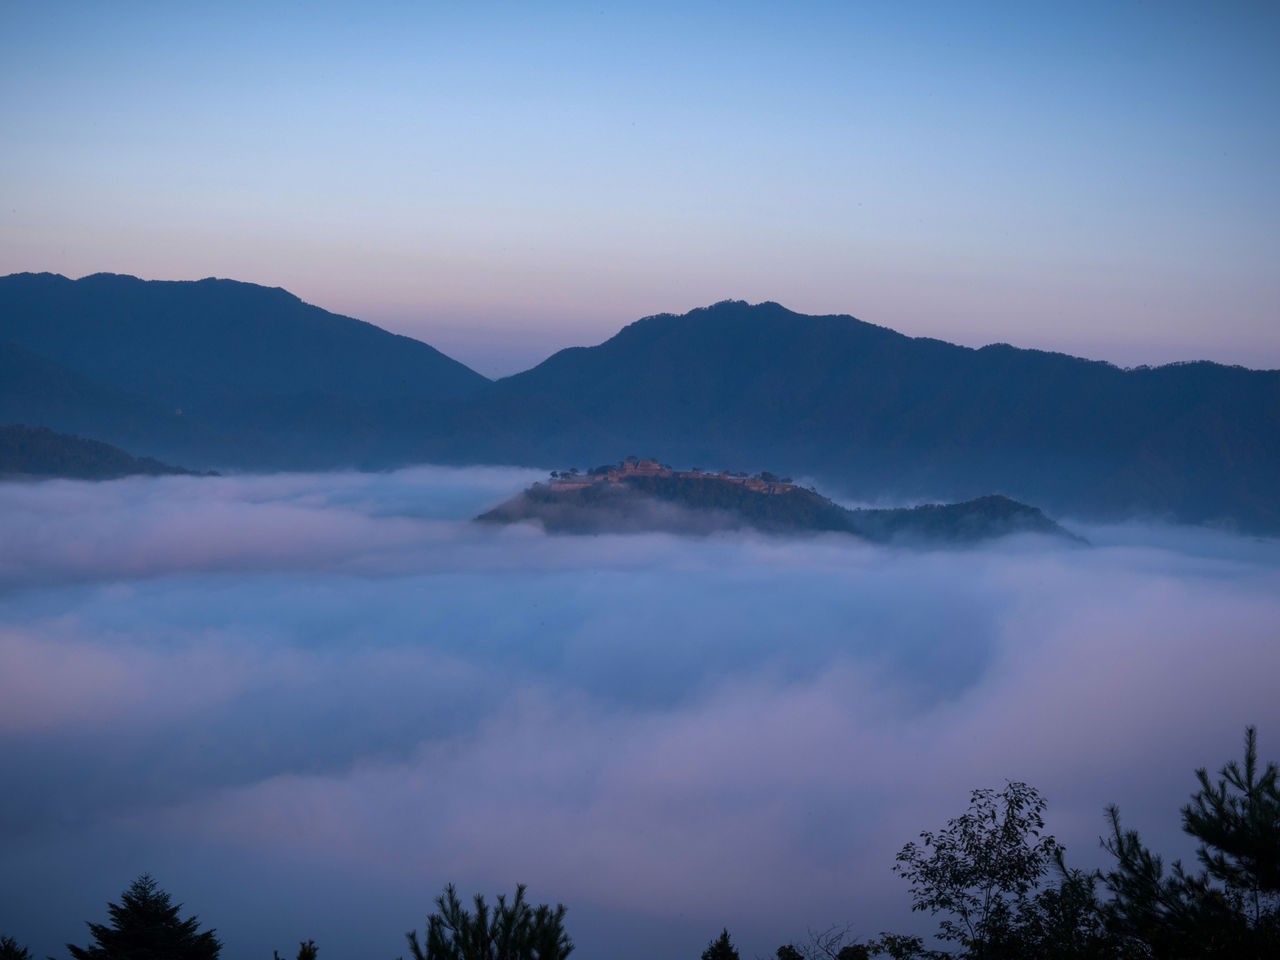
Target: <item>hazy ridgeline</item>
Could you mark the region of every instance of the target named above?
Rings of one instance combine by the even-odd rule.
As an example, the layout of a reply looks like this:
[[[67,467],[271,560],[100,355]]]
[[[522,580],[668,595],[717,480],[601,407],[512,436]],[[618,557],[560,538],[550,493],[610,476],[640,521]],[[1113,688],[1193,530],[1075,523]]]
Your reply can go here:
[[[1103,864],[1104,804],[1115,802],[1156,851],[1191,859],[1176,810],[1190,792],[1189,771],[1234,757],[1243,727],[1258,724],[1266,757],[1279,725],[1280,548],[1275,543],[1186,528],[1073,526],[1096,546],[1067,550],[1033,537],[978,550],[923,552],[873,547],[839,536],[799,541],[736,533],[692,540],[666,535],[549,537],[530,527],[486,528],[468,521],[543,475],[533,471],[423,468],[387,474],[135,478],[98,484],[60,481],[0,486],[0,823],[0,928],[45,957],[84,939],[83,923],[141,872],[150,871],[220,933],[233,960],[314,938],[329,958],[403,955],[403,932],[422,923],[443,883],[493,894],[526,882],[536,900],[569,904],[577,957],[695,956],[722,925],[748,957],[840,921],[859,934],[928,929],[888,871],[902,842],[960,812],[972,788],[1020,779],[1048,797],[1047,823],[1079,867]]]
[[[816,477],[824,491],[861,498],[964,501],[998,492],[1050,512],[1110,521],[1142,516],[1273,534],[1280,530],[1280,445],[1280,372],[1198,363],[1132,369],[999,343],[976,349],[903,334],[845,315],[805,316],[772,302],[725,301],[680,315],[662,314],[635,321],[598,346],[562,349],[532,369],[492,382],[421,342],[306,304],[286,291],[228,280],[154,281],[101,273],[74,281],[50,274],[0,276],[0,422],[43,426],[120,446],[130,452],[201,470],[310,470],[431,463],[590,466],[632,454],[715,470],[767,469]]]

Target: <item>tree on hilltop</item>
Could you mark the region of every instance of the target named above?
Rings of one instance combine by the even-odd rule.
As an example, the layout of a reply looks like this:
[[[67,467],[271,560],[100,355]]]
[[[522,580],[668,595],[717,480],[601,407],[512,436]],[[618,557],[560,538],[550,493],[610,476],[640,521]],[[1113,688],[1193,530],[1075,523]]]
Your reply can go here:
[[[1017,917],[1031,907],[1032,895],[1062,848],[1052,836],[1043,836],[1045,801],[1033,787],[1021,782],[1009,782],[1003,791],[980,789],[972,792],[969,809],[963,816],[950,820],[942,830],[921,832],[920,843],[910,842],[899,851],[894,871],[911,883],[912,910],[947,915],[939,924],[938,939],[959,944],[971,957],[1001,956],[1012,936]]]
[[[870,960],[872,944],[862,944],[851,936],[851,927],[836,925],[821,931],[810,931],[807,940],[798,947],[792,942],[776,949],[776,960]]]
[[[318,949],[313,940],[300,941],[296,960],[317,960],[318,954]],[[278,953],[278,951],[273,951],[273,960],[283,960]]]
[[[1256,727],[1246,729],[1244,766],[1231,761],[1220,772],[1221,779],[1214,786],[1203,767],[1195,772],[1201,788],[1182,811],[1183,830],[1202,842],[1196,853],[1210,876],[1223,884],[1230,894],[1241,899],[1254,925],[1261,923],[1266,913],[1276,913],[1280,891],[1280,771],[1273,761],[1258,775]]]
[[[213,930],[199,931],[199,919],[193,916],[185,920],[178,918],[182,904],[173,904],[168,893],[162,890],[150,875],[142,874],[123,894],[119,904],[108,903],[109,924],[87,923],[94,942],[84,948],[66,944],[74,960],[217,960],[222,947]]]
[[[481,894],[474,897],[474,912],[463,906],[453,884],[448,884],[443,893],[434,900],[437,910],[428,917],[425,941],[420,943],[416,930],[406,934],[413,960],[566,960],[575,947],[562,926],[566,910],[562,903],[553,908],[545,904],[533,908],[525,900],[525,885],[518,884],[514,898],[509,905],[504,895],[498,895],[496,907],[490,908]]]
[[[1220,771],[1221,779],[1214,785],[1203,768],[1196,772],[1200,787],[1182,811],[1184,831],[1201,842],[1197,852],[1204,870],[1191,874],[1176,860],[1167,871],[1161,858],[1144,846],[1137,831],[1121,829],[1118,809],[1108,808],[1111,831],[1102,846],[1115,857],[1116,865],[1102,876],[1113,897],[1103,908],[1109,928],[1126,943],[1155,960],[1193,956],[1239,960],[1280,956],[1280,792],[1275,762],[1258,772],[1255,727],[1246,729],[1244,764],[1231,761]]]
[[[740,960],[739,952],[733,944],[727,929],[723,928],[719,937],[711,941],[701,955],[701,960]]]

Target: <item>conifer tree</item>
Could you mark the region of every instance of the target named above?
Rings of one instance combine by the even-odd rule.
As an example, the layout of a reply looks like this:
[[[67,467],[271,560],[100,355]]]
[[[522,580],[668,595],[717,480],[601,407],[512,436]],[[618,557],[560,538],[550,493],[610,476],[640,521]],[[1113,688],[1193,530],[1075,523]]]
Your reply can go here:
[[[1280,891],[1280,772],[1273,761],[1259,775],[1255,727],[1246,729],[1244,766],[1231,761],[1220,772],[1221,779],[1214,786],[1203,767],[1195,772],[1201,788],[1182,811],[1183,829],[1201,842],[1197,855],[1210,876],[1223,884],[1229,893],[1240,900],[1253,926],[1264,923],[1268,916],[1276,913]]]
[[[14,938],[7,936],[0,936],[0,960],[31,960],[31,955],[28,949],[18,944]]]
[[[182,904],[175,905],[149,874],[142,874],[124,893],[119,904],[108,903],[110,925],[87,922],[94,942],[84,948],[66,944],[74,960],[217,960],[221,947],[214,930],[200,931],[198,918],[193,916],[185,920],[178,918]]]
[[[718,938],[711,941],[701,955],[701,960],[740,960],[739,954],[732,942],[728,930],[724,928]]]
[[[296,960],[317,960],[318,950],[313,940],[309,940],[300,942]],[[273,960],[283,960],[278,953],[278,951],[273,951]]]
[[[533,908],[525,900],[525,884],[518,885],[514,899],[509,905],[504,895],[498,895],[496,906],[491,908],[481,894],[474,897],[474,912],[464,907],[458,898],[453,884],[448,884],[443,894],[435,899],[437,910],[428,917],[425,943],[419,941],[416,930],[407,934],[412,960],[565,960],[575,947],[562,926],[566,908],[560,903],[553,909],[545,904]]]
[[[1113,896],[1103,907],[1108,926],[1122,941],[1155,960],[1177,960],[1189,956],[1230,960],[1269,960],[1280,955],[1280,890],[1277,883],[1277,866],[1280,862],[1280,796],[1277,792],[1277,766],[1272,762],[1259,774],[1256,752],[1256,730],[1247,728],[1243,767],[1232,760],[1221,771],[1222,779],[1212,785],[1204,768],[1197,771],[1200,789],[1182,811],[1184,830],[1202,842],[1197,854],[1205,869],[1191,874],[1176,860],[1167,872],[1161,859],[1145,847],[1135,831],[1121,829],[1117,809],[1107,809],[1112,831],[1102,846],[1116,858],[1115,867],[1101,876]]]

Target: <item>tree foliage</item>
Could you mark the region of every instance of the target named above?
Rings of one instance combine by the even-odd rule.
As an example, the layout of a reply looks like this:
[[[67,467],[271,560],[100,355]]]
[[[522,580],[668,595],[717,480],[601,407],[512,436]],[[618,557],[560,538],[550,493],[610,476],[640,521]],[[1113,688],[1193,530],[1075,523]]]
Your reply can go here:
[[[76,960],[217,960],[222,947],[213,930],[200,931],[198,918],[179,919],[180,904],[173,904],[168,893],[162,890],[150,875],[142,874],[123,894],[119,904],[108,903],[109,924],[87,923],[94,942],[83,948],[68,944],[67,948]]]
[[[1257,758],[1256,727],[1246,729],[1244,764],[1229,762],[1220,772],[1221,779],[1212,785],[1204,767],[1195,772],[1201,788],[1182,811],[1183,830],[1201,841],[1197,854],[1210,877],[1223,884],[1230,896],[1242,898],[1254,924],[1261,923],[1267,912],[1275,913],[1280,889],[1280,771],[1273,761],[1259,775]]]
[[[733,944],[727,929],[723,928],[721,934],[716,938],[708,943],[707,948],[701,953],[701,960],[740,960],[739,952]]]
[[[1259,764],[1255,728],[1246,730],[1243,760],[1226,763],[1215,780],[1203,768],[1196,771],[1198,788],[1181,811],[1184,831],[1197,840],[1198,871],[1165,860],[1146,846],[1137,831],[1124,828],[1117,808],[1107,809],[1108,832],[1101,845],[1113,858],[1109,869],[1086,872],[1066,866],[1063,846],[1045,832],[1045,799],[1026,783],[1008,782],[1003,789],[973,790],[966,813],[902,846],[893,870],[909,882],[913,909],[940,916],[936,937],[949,953],[919,937],[885,933],[863,943],[851,937],[849,926],[833,926],[776,949],[776,960],[945,960],[952,957],[980,960],[1270,960],[1280,957],[1280,771],[1275,763]],[[412,960],[566,960],[575,948],[564,928],[565,906],[529,905],[521,884],[510,901],[502,894],[492,906],[477,894],[468,909],[450,883],[437,898],[422,941],[415,930],[407,934]],[[213,930],[200,931],[198,917],[186,918],[151,876],[143,874],[108,909],[109,923],[88,923],[93,941],[86,947],[67,945],[73,960],[218,960],[221,945]],[[702,951],[701,960],[741,960],[726,928]],[[0,938],[0,960],[31,960],[30,952],[8,936]],[[318,960],[315,942],[300,942],[296,960]]]
[[[937,934],[940,940],[957,943],[974,957],[992,957],[1006,954],[1016,917],[1027,909],[1031,894],[1061,849],[1054,837],[1043,835],[1045,801],[1035,789],[1022,782],[1009,782],[1003,790],[983,789],[972,791],[968,812],[948,822],[941,831],[922,831],[919,842],[907,843],[898,854],[894,870],[911,884],[912,910],[944,915]]]
[[[313,939],[299,942],[299,948],[297,953],[296,960],[317,960],[318,954],[318,949]],[[284,960],[280,956],[277,951],[273,951],[273,960]]]
[[[474,911],[466,909],[458,898],[453,883],[435,901],[437,910],[428,917],[425,942],[420,942],[415,930],[407,934],[411,956],[416,960],[565,960],[573,950],[573,944],[562,926],[566,908],[560,903],[554,909],[544,904],[532,908],[525,900],[525,884],[518,885],[514,899],[508,904],[505,895],[499,895],[495,906],[491,908],[481,894],[474,897]]]
[[[1199,841],[1200,871],[1188,870],[1177,860],[1170,865],[1145,845],[1136,831],[1123,828],[1117,808],[1107,808],[1108,832],[1101,845],[1114,858],[1109,870],[1088,872],[1067,867],[1062,846],[1043,832],[1044,800],[1027,784],[1009,783],[1003,791],[975,790],[968,813],[901,849],[895,870],[910,882],[914,909],[943,914],[937,937],[958,947],[960,956],[985,959],[1034,957],[1043,960],[1270,960],[1280,956],[1280,777],[1275,764],[1258,764],[1255,729],[1247,729],[1243,762],[1228,762],[1215,782],[1203,769],[1196,772],[1199,788],[1182,811],[1183,829]],[[867,944],[870,955],[920,958],[944,956],[916,939],[886,935]]]
[[[1098,874],[1066,867],[1063,849],[1058,848],[1053,865],[1058,882],[1043,885],[1018,913],[1009,940],[1013,949],[1025,956],[1048,960],[1102,960],[1119,957],[1116,940],[1104,926],[1097,889]]]
[[[1203,870],[1191,874],[1176,860],[1167,871],[1161,857],[1146,848],[1137,831],[1122,829],[1117,808],[1108,808],[1110,831],[1102,846],[1115,858],[1115,865],[1101,877],[1113,896],[1102,908],[1108,927],[1130,950],[1154,960],[1175,960],[1187,956],[1214,958],[1271,958],[1280,955],[1280,892],[1275,881],[1280,854],[1280,797],[1277,793],[1277,771],[1274,762],[1258,773],[1255,728],[1246,730],[1244,766],[1232,761],[1222,769],[1220,781],[1212,784],[1204,768],[1196,771],[1200,788],[1182,812],[1184,831],[1201,841],[1197,853]]]
[[[794,944],[788,944],[778,948],[776,952],[777,960],[868,960],[871,954],[869,945],[863,944],[852,938],[850,925],[835,925],[819,931],[810,931],[807,940],[799,948]]]

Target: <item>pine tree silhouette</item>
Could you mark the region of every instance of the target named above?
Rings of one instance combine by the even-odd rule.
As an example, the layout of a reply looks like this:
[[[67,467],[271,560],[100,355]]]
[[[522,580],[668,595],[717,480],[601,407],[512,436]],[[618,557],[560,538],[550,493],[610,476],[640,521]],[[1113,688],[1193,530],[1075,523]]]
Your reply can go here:
[[[718,938],[710,942],[701,955],[701,960],[740,960],[739,953],[730,938],[727,928],[724,928]]]
[[[217,960],[222,947],[213,930],[200,932],[198,917],[181,920],[178,915],[182,904],[172,905],[169,895],[161,889],[150,875],[142,874],[123,894],[119,904],[108,903],[110,925],[87,922],[94,943],[84,948],[66,944],[74,960]]]

